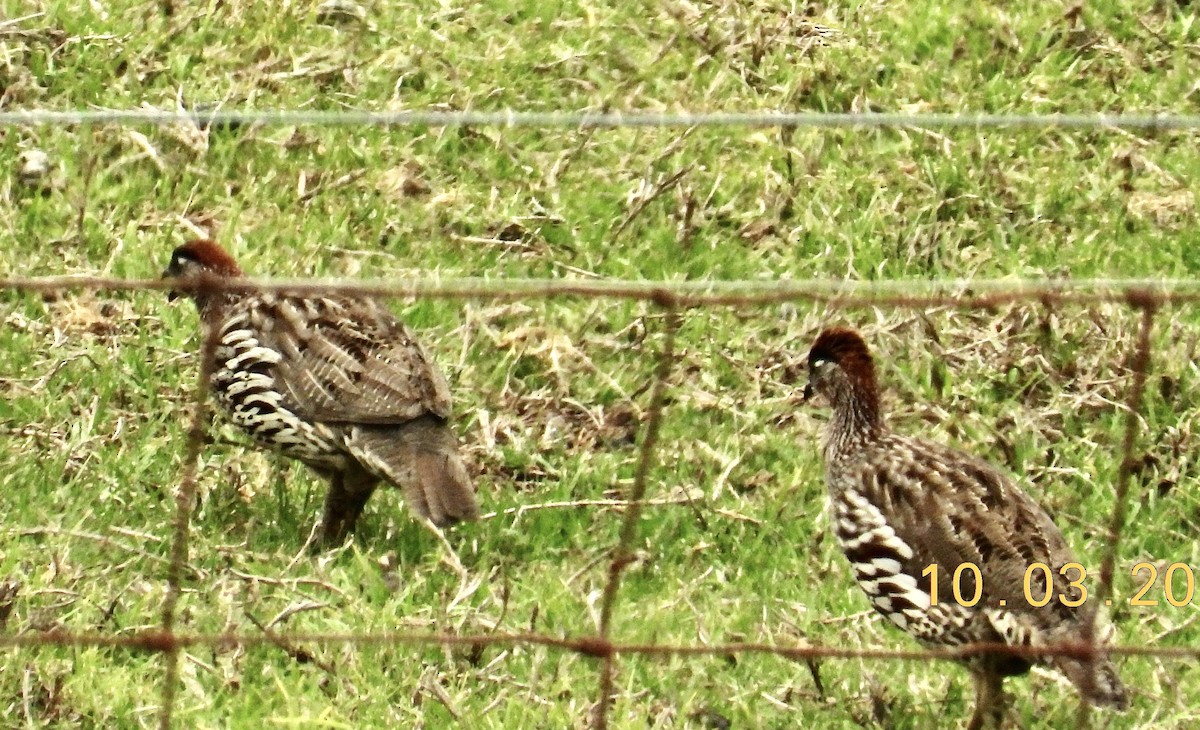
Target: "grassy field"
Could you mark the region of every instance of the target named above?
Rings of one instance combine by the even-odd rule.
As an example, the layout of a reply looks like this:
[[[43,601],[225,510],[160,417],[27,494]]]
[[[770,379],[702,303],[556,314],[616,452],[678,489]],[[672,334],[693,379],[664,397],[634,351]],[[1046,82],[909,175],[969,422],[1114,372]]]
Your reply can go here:
[[[151,127],[0,127],[0,275],[158,275],[176,244],[202,234],[218,239],[257,275],[365,278],[481,276],[660,280],[1200,276],[1197,132],[650,129]],[[838,4],[516,2],[364,3],[362,21],[331,21],[311,2],[3,2],[0,17],[0,109],[157,108],[217,104],[229,109],[718,110],[1200,113],[1200,23],[1190,2],[1003,3],[961,12],[927,0]],[[1097,571],[1107,542],[1139,315],[1125,308],[1030,304],[980,310],[831,309],[801,304],[693,309],[684,313],[647,508],[615,613],[615,639],[697,645],[736,641],[909,649],[916,645],[872,614],[828,532],[818,444],[824,413],[801,404],[802,356],[823,324],[861,326],[878,354],[894,425],[968,448],[1005,467],[1053,514],[1085,566]],[[458,427],[488,518],[447,533],[466,573],[458,575],[431,534],[408,518],[396,491],[376,494],[351,544],[314,556],[303,550],[324,486],[304,469],[250,448],[218,420],[204,449],[178,628],[194,632],[536,632],[569,637],[593,634],[622,511],[589,502],[622,497],[635,471],[665,319],[651,304],[567,297],[506,302],[431,300],[395,302],[453,382]],[[157,293],[68,292],[46,297],[0,291],[0,581],[20,584],[0,605],[0,627],[9,635],[64,631],[127,635],[159,624],[199,346],[195,309]],[[469,650],[311,643],[300,646],[189,648],[181,659],[176,727],[584,728],[600,693],[595,660],[529,645]],[[621,658],[611,722],[615,728],[924,728],[964,722],[972,708],[969,676],[953,664],[829,659],[809,666],[772,656]],[[1169,606],[1160,575],[1153,608],[1132,606],[1134,563],[1186,563],[1200,575],[1200,492],[1197,488],[1200,316],[1183,306],[1158,313],[1112,614],[1122,645],[1200,646],[1200,600]],[[0,652],[0,725],[7,727],[136,727],[156,725],[165,663],[157,653],[49,646]],[[1200,715],[1200,671],[1195,662],[1131,656],[1120,663],[1135,700],[1127,714],[1092,713],[1095,728],[1194,728]],[[1073,689],[1044,671],[1008,683],[1021,728],[1071,727],[1079,707]]]

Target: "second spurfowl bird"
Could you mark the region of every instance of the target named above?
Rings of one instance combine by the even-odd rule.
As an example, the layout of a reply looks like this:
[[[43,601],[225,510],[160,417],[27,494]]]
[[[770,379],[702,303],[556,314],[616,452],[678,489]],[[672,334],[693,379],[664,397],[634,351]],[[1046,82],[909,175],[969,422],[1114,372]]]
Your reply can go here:
[[[232,257],[212,240],[195,240],[176,248],[163,276],[176,278],[196,303],[206,336],[216,338],[210,385],[216,400],[233,421],[261,444],[304,462],[330,481],[320,529],[325,543],[341,542],[351,530],[376,486],[382,481],[401,487],[411,512],[438,525],[478,517],[476,497],[448,420],[452,403],[447,382],[409,329],[375,299],[328,295],[306,296],[261,291],[204,290],[203,283],[241,278],[242,271]]]
[[[823,451],[834,530],[863,590],[876,610],[927,646],[952,646],[982,642],[1029,648],[1086,641],[1087,623],[1097,620],[1096,608],[1078,589],[1082,576],[1059,529],[1043,509],[995,467],[968,454],[937,443],[895,434],[885,426],[873,360],[863,339],[853,330],[837,328],[822,331],[808,354],[809,379],[804,396],[821,395],[833,407]],[[1127,696],[1114,668],[1102,651],[1074,656],[994,653],[978,655],[965,662],[976,680],[977,706],[968,727],[973,730],[1002,722],[1004,707],[1002,677],[1026,673],[1033,663],[1047,663],[1061,670],[1089,703],[1123,709],[1128,704]],[[953,592],[957,570],[959,593]],[[1037,608],[1046,595],[1052,600]]]

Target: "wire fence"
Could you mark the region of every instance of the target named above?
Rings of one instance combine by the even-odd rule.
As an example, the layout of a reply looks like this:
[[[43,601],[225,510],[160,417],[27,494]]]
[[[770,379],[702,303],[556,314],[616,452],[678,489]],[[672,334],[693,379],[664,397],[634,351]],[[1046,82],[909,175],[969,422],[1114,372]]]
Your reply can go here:
[[[216,344],[211,338],[204,343],[181,476],[175,498],[170,557],[166,565],[167,591],[158,628],[122,635],[63,632],[0,635],[0,646],[9,648],[53,645],[118,647],[162,654],[163,664],[159,726],[167,729],[175,723],[181,652],[194,646],[293,647],[298,644],[489,646],[536,645],[599,659],[597,698],[589,724],[598,730],[609,727],[620,656],[711,656],[760,653],[795,659],[835,658],[904,661],[963,659],[983,653],[1091,656],[1091,628],[1084,643],[1032,648],[979,644],[943,649],[913,650],[754,643],[687,645],[623,643],[612,632],[624,573],[633,561],[639,521],[652,489],[649,475],[658,455],[659,433],[678,356],[675,340],[685,310],[706,307],[761,306],[786,302],[817,304],[846,309],[869,307],[921,310],[933,308],[980,309],[1024,302],[1091,306],[1115,302],[1141,314],[1137,341],[1131,344],[1120,467],[1110,516],[1097,600],[1112,596],[1113,574],[1128,514],[1142,404],[1151,360],[1151,336],[1158,312],[1167,305],[1193,305],[1200,300],[1200,280],[995,280],[855,282],[800,281],[657,282],[597,280],[405,280],[386,283],[249,280],[206,283],[205,287],[236,291],[280,291],[305,295],[338,294],[377,297],[501,300],[572,297],[647,301],[663,315],[663,339],[654,364],[650,399],[638,445],[635,476],[627,494],[617,544],[612,548],[596,634],[576,637],[496,632],[476,635],[409,632],[331,634],[284,632],[194,634],[176,630],[179,600],[187,578],[192,509],[196,503],[197,475],[208,422],[206,397]],[[1200,129],[1200,116],[1161,114],[1064,114],[724,113],[453,111],[186,111],[93,109],[0,111],[0,127],[91,125],[225,125],[400,126],[404,125],[593,128],[682,127],[796,128],[1120,129],[1147,132]],[[178,284],[156,280],[85,276],[0,278],[0,290],[46,293],[80,289],[122,291],[180,288]],[[1111,654],[1186,659],[1200,659],[1200,647],[1118,646],[1105,648]],[[1086,713],[1079,714],[1079,727],[1087,725]]]
[[[1124,433],[1098,593],[1099,600],[1112,595],[1113,574],[1128,513],[1142,403],[1151,361],[1152,332],[1159,310],[1170,304],[1194,304],[1200,297],[1200,281],[1095,280],[838,283],[823,282],[691,282],[446,280],[381,283],[247,280],[204,283],[202,288],[241,291],[275,290],[308,295],[335,293],[379,297],[405,296],[497,300],[564,297],[604,298],[647,301],[662,314],[663,336],[654,364],[649,403],[637,448],[635,477],[626,494],[618,541],[612,550],[601,601],[599,626],[594,635],[567,637],[538,633],[465,634],[400,632],[334,634],[283,632],[197,634],[177,631],[178,602],[187,580],[191,515],[196,504],[197,474],[208,421],[206,396],[216,345],[211,337],[204,342],[182,472],[175,496],[170,555],[166,568],[167,591],[158,628],[122,635],[63,632],[0,635],[0,647],[34,647],[52,645],[119,647],[162,654],[163,664],[159,725],[167,729],[175,724],[181,653],[191,647],[275,647],[290,651],[299,644],[487,646],[535,645],[598,659],[598,687],[590,726],[600,729],[609,727],[619,659],[622,655],[672,656],[715,656],[762,652],[792,659],[836,658],[905,661],[966,658],[982,654],[1091,656],[1091,628],[1085,641],[1058,646],[1029,648],[981,644],[942,649],[916,650],[749,643],[680,645],[624,643],[613,634],[614,617],[619,610],[622,575],[633,562],[640,517],[652,490],[649,474],[658,454],[660,430],[678,357],[674,338],[688,308],[818,302],[838,308],[878,307],[919,310],[947,306],[962,310],[1031,301],[1045,305],[1115,303],[1141,314],[1138,334],[1129,351],[1130,380],[1125,400]],[[12,277],[0,280],[0,289],[28,292],[181,288],[178,283],[101,277]],[[1200,647],[1114,646],[1106,649],[1113,654],[1185,659],[1200,659]],[[1086,725],[1086,712],[1080,713],[1079,726]]]

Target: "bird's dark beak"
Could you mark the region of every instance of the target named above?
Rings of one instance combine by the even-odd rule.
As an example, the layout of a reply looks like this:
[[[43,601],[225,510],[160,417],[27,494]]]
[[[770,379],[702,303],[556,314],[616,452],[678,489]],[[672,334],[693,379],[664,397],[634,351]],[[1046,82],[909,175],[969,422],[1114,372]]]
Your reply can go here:
[[[167,296],[169,302],[173,302],[181,296],[180,292],[173,290],[169,290]],[[169,267],[163,271],[160,278],[165,279],[170,279],[175,278],[173,272],[171,271],[171,267]]]
[[[806,383],[803,392],[803,402],[807,403],[813,398],[814,390],[811,381]]]

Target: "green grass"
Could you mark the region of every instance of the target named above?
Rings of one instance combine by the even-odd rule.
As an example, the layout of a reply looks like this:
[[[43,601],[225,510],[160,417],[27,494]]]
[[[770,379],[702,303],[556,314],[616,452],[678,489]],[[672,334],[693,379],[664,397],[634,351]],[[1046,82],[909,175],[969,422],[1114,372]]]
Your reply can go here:
[[[207,232],[256,274],[286,277],[608,277],[632,279],[934,279],[950,277],[1200,277],[1194,180],[1200,178],[1196,132],[657,129],[601,130],[397,127],[192,129],[103,127],[0,128],[0,275],[96,274],[155,277],[177,243]],[[0,109],[223,105],[227,108],[1039,112],[1200,113],[1195,77],[1200,28],[1188,3],[1089,2],[1073,20],[1060,4],[1023,1],[962,12],[932,1],[815,6],[791,15],[772,3],[368,3],[366,24],[319,25],[315,3],[93,3],[9,1],[0,20]],[[966,447],[1009,469],[1054,516],[1086,567],[1097,571],[1107,541],[1138,315],[1122,308],[1032,304],[983,311],[833,310],[806,305],[686,311],[650,497],[673,499],[646,510],[615,614],[616,639],[691,645],[737,641],[910,649],[914,643],[873,616],[828,532],[818,445],[824,414],[800,403],[799,358],[825,322],[862,326],[878,354],[895,426]],[[350,546],[313,557],[300,551],[321,503],[323,485],[304,469],[249,448],[218,420],[203,451],[179,628],[257,634],[256,620],[281,632],[528,631],[573,637],[593,633],[621,514],[607,507],[512,508],[620,497],[633,478],[664,321],[648,304],[563,298],[504,304],[437,300],[395,302],[454,383],[458,428],[489,518],[448,533],[468,575],[460,581],[393,491],[377,494]],[[197,362],[196,313],[156,292],[35,295],[0,292],[0,581],[20,581],[2,630],[23,636],[62,630],[123,636],[158,625]],[[584,727],[598,696],[597,662],[568,652],[525,646],[464,649],[307,643],[308,663],[275,646],[191,648],[183,656],[175,716],[179,727]],[[810,668],[772,655],[621,658],[613,727],[926,728],[969,716],[972,696],[967,673],[950,664],[827,659]],[[1158,607],[1130,607],[1135,562],[1186,563],[1200,574],[1196,348],[1200,319],[1187,307],[1159,313],[1112,612],[1121,644],[1198,646],[1197,601]],[[43,647],[0,652],[0,725],[27,727],[154,726],[162,683],[162,657],[126,649]],[[1139,657],[1120,662],[1135,703],[1126,715],[1093,714],[1099,728],[1192,728],[1200,698],[1196,663]],[[1008,683],[1022,727],[1070,727],[1078,704],[1072,689],[1045,673]],[[23,183],[20,154],[35,148],[50,155],[49,175]]]

